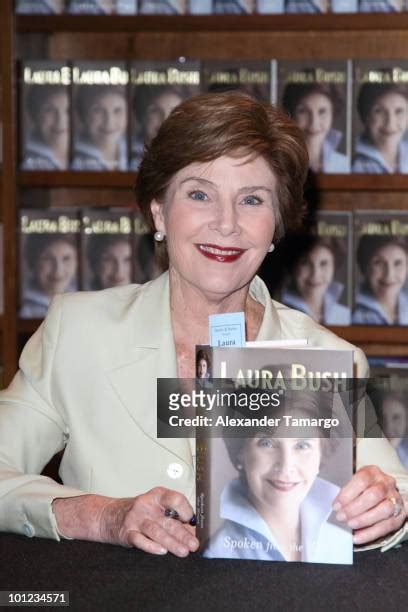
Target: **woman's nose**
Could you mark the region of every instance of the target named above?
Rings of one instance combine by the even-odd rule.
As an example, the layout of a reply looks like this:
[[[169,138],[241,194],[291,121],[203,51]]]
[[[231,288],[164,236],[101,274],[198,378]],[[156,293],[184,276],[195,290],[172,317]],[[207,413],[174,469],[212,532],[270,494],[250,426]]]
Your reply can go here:
[[[209,224],[209,228],[219,232],[222,236],[226,236],[240,232],[239,221],[238,216],[239,214],[233,202],[225,200],[219,203],[214,213],[214,217]]]
[[[284,475],[289,474],[293,471],[294,467],[294,458],[292,453],[284,449],[281,449],[277,458],[276,459],[273,467],[275,472]]]

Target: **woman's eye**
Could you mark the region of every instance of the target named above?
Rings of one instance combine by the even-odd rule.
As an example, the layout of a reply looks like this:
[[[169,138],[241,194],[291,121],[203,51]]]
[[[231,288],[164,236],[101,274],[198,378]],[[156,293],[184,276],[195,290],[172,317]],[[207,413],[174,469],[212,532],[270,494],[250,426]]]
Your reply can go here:
[[[189,197],[190,197],[195,200],[202,201],[206,200],[207,199],[207,195],[202,191],[198,190],[195,190],[188,193]]]
[[[251,196],[246,196],[243,201],[244,204],[252,206],[253,205],[257,205],[261,204],[263,200],[260,198],[256,196]]]
[[[260,438],[257,443],[257,447],[258,446],[262,448],[272,448],[274,447],[274,443],[272,439],[268,438],[264,437],[266,438]]]
[[[310,442],[306,441],[298,441],[296,444],[295,448],[301,450],[307,450],[311,448],[311,446]]]

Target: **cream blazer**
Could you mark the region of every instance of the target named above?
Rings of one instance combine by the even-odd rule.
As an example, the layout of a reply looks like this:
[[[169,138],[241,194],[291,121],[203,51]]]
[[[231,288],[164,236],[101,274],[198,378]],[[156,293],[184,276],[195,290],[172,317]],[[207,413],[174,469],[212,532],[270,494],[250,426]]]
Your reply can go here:
[[[163,486],[183,492],[195,505],[194,443],[185,439],[157,439],[156,434],[156,378],[161,377],[177,378],[176,352],[172,331],[169,301],[169,280],[166,272],[157,279],[142,286],[133,285],[96,292],[68,294],[54,299],[44,322],[27,344],[20,358],[20,368],[9,388],[0,393],[0,530],[59,539],[51,504],[54,497],[70,497],[90,492],[114,497],[135,496],[156,486]],[[266,307],[258,339],[308,338],[312,346],[339,348],[351,346],[303,314],[272,301],[264,284],[257,276],[251,284],[250,291],[254,298]],[[408,490],[408,478],[391,446],[383,439],[361,440],[358,449],[358,465],[377,464],[398,478],[400,490]],[[65,447],[60,473],[64,486],[39,474],[52,456]],[[367,373],[367,363],[362,352],[354,347],[357,372],[361,377]],[[389,547],[404,536],[402,531],[382,545]]]

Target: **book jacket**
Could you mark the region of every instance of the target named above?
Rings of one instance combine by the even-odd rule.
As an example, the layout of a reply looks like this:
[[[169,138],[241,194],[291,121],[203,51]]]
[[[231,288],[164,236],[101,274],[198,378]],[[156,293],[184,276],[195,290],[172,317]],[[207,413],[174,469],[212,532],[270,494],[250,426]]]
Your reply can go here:
[[[408,325],[408,267],[407,263],[408,243],[408,213],[404,211],[374,210],[367,211],[357,210],[354,214],[354,295],[352,317],[352,323],[358,325]]]
[[[352,477],[352,433],[348,401],[347,381],[352,375],[353,351],[298,348],[212,348],[199,346],[196,354],[202,358],[205,351],[208,360],[206,382],[200,389],[210,389],[210,385],[221,377],[226,378],[234,394],[221,396],[218,387],[215,393],[222,401],[212,411],[213,430],[219,431],[208,436],[208,427],[197,428],[197,527],[204,557],[352,564],[352,532],[347,526],[338,522],[332,510],[332,504],[340,489]]]

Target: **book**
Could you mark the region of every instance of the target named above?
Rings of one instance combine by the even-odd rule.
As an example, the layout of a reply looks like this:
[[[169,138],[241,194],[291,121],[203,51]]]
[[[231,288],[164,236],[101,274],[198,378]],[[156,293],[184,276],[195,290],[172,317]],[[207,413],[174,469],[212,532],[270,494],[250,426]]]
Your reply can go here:
[[[354,84],[352,120],[353,128],[353,145],[352,172],[356,173],[391,174],[399,173],[404,174],[408,172],[408,132],[407,128],[408,110],[408,60],[389,60],[380,59],[376,60],[354,60]]]
[[[94,209],[82,209],[82,231],[81,242],[82,264],[82,289],[89,290],[97,290],[129,284],[133,282],[143,283],[154,278],[156,272],[154,260],[154,249],[153,240],[139,214],[135,214],[129,209]]]
[[[408,325],[408,279],[407,275],[408,267],[407,263],[408,243],[408,213],[404,211],[392,211],[386,210],[366,211],[356,210],[354,216],[354,293],[352,317],[352,323],[359,325]]]
[[[401,12],[406,10],[406,5],[405,0],[358,0],[358,12],[364,13],[368,13],[372,12],[377,13],[390,13]]]
[[[67,62],[45,61],[25,61],[21,63],[20,84],[20,166],[21,170],[40,171],[66,170],[69,166],[70,138],[70,98],[71,68]]]
[[[75,62],[72,67],[73,94],[73,148],[71,169],[81,171],[126,171],[128,167],[128,88],[129,74],[125,62],[109,62]]]
[[[89,14],[96,15],[119,14],[137,14],[137,0],[67,0],[66,12],[72,14]]]
[[[377,418],[382,430],[395,450],[403,466],[408,470],[408,358],[378,357],[371,357],[369,363],[371,372],[367,387],[367,395],[375,410]]]
[[[309,154],[311,171],[329,173],[350,173],[350,125],[348,119],[349,102],[351,94],[350,81],[351,66],[347,60],[321,60],[297,61],[287,60],[278,62],[278,88],[276,101],[291,116],[304,133]]]
[[[257,0],[256,7],[256,12],[260,14],[276,14],[285,12],[284,5],[284,0]]]
[[[330,8],[330,0],[285,0],[285,12],[293,14],[295,13],[308,14],[316,14],[325,13],[329,12]]]
[[[16,0],[15,9],[16,14],[40,14],[44,15],[61,14],[65,11],[65,4],[66,0]]]
[[[189,0],[188,11],[191,14],[211,14],[213,6],[213,0]]]
[[[51,299],[54,295],[74,291],[79,288],[79,255],[80,221],[78,213],[74,210],[61,210],[21,209],[19,213],[20,262],[19,270],[20,280],[20,300],[19,317],[24,318],[41,318],[45,316]]]
[[[201,67],[202,89],[207,92],[219,92],[233,90],[239,90],[249,94],[261,101],[270,101],[271,97],[271,70],[274,64],[269,61],[260,61],[220,60],[207,60],[202,62]]]
[[[256,4],[256,0],[213,0],[213,14],[249,14],[255,11]]]
[[[200,92],[200,72],[199,63],[194,61],[185,61],[185,57],[173,62],[157,61],[136,61],[131,64],[130,72],[131,92],[131,110],[130,114],[131,140],[131,146],[130,169],[137,170],[141,160],[145,144],[149,144],[157,133],[160,126],[174,108],[184,100]]]
[[[188,0],[139,0],[139,14],[151,14],[174,15],[179,15],[187,13],[188,4]]]
[[[351,564],[353,552],[351,529],[337,521],[332,510],[332,504],[341,487],[351,479],[353,458],[351,415],[348,392],[342,393],[353,370],[353,352],[310,348],[213,348],[199,346],[196,352],[207,351],[213,379],[213,408],[205,413],[211,421],[211,427],[197,427],[197,532],[203,555],[208,557]],[[290,533],[283,531],[284,517],[291,514],[293,521]],[[225,382],[226,386],[217,386],[216,382]],[[202,389],[208,395],[209,389]]]
[[[334,211],[317,211],[308,227],[301,233],[289,236],[283,241],[285,275],[282,287],[275,292],[277,299],[290,307],[304,312],[323,325],[351,325],[352,285],[352,255],[353,251],[352,232],[352,217],[350,212]]]

